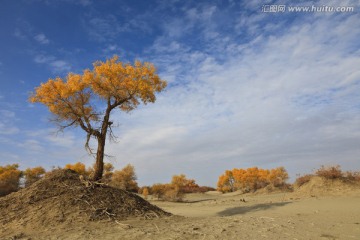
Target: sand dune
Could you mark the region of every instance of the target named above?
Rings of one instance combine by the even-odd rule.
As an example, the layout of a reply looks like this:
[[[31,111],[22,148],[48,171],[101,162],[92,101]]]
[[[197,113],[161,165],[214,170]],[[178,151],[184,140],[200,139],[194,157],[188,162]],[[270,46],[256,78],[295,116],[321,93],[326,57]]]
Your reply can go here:
[[[307,190],[303,188],[292,193],[254,194],[242,194],[238,193],[224,194],[211,192],[202,194],[187,194],[184,202],[179,203],[150,200],[150,202],[175,215],[151,220],[131,219],[117,222],[104,220],[99,222],[91,222],[75,221],[71,224],[61,223],[55,226],[40,226],[36,229],[14,224],[2,226],[1,230],[0,239],[132,239],[211,239],[342,239],[360,239],[360,192],[358,186],[353,187],[350,195],[348,189],[342,193],[342,188],[337,189],[330,187],[327,195],[324,191],[316,196],[316,188],[314,184]]]

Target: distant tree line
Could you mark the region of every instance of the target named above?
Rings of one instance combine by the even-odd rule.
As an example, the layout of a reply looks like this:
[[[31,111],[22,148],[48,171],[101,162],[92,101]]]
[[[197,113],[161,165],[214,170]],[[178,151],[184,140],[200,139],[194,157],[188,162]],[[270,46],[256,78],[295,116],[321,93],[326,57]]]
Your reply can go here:
[[[19,170],[19,164],[11,164],[13,165],[0,166],[0,196],[4,196],[12,192],[15,192],[24,187],[28,187],[30,186],[40,179],[46,174],[46,170],[42,167],[27,168],[27,169],[23,171]],[[137,179],[134,167],[129,164],[120,170],[114,170],[113,164],[107,163],[104,166],[104,172],[103,177],[101,181],[111,186],[133,192],[137,192],[139,189],[138,185],[136,181]],[[87,168],[83,163],[78,162],[74,164],[68,164],[63,168],[70,169],[87,178],[91,179],[94,173],[94,168],[92,167]]]
[[[139,194],[142,194],[146,199],[148,195],[151,195],[159,200],[176,201],[182,201],[185,193],[201,193],[209,191],[214,191],[215,189],[211,187],[204,186],[200,186],[196,183],[194,179],[188,179],[185,174],[181,174],[172,176],[172,179],[170,183],[164,183],[166,184],[158,183],[154,184],[151,186],[145,186],[139,189]]]
[[[288,173],[284,167],[279,167],[272,169],[263,169],[255,167],[244,169],[239,169],[227,170],[218,178],[217,189],[205,186],[199,186],[194,179],[188,179],[185,174],[174,175],[169,183],[157,183],[150,186],[144,186],[140,188],[138,185],[134,166],[129,164],[120,170],[115,170],[111,162],[104,164],[104,173],[101,181],[113,187],[141,194],[146,198],[150,195],[158,200],[177,201],[182,201],[185,193],[200,193],[217,190],[224,193],[233,191],[252,192],[267,187],[272,187],[284,189],[289,189],[291,185],[287,183],[288,178]],[[45,176],[46,170],[40,166],[21,171],[18,164],[11,164],[13,165],[0,166],[0,197],[19,190],[19,189],[30,186]],[[313,176],[317,176],[329,179],[337,179],[354,182],[360,182],[360,171],[342,171],[340,165],[326,167],[322,166],[312,174],[299,175],[294,184],[300,186],[310,181]],[[65,165],[64,169],[70,169],[88,179],[92,179],[94,172],[94,167],[86,167],[83,163],[77,162],[78,163]]]

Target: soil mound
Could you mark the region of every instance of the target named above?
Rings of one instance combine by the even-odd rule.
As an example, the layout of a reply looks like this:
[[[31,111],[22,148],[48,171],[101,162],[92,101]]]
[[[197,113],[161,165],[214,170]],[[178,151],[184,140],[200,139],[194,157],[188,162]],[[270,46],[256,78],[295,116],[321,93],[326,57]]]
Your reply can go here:
[[[358,194],[360,191],[360,184],[357,182],[346,181],[341,179],[327,179],[323,177],[313,176],[310,181],[300,186],[294,186],[294,193],[304,196],[336,196]]]
[[[115,220],[123,220],[132,217],[138,217],[148,219],[172,215],[151,204],[135,194],[119,189],[113,188],[103,184],[90,182],[82,179],[78,174],[71,170],[64,170],[62,169],[53,171],[40,180],[29,187],[4,197],[0,198],[0,225],[11,224],[26,226],[55,226],[60,223],[85,222],[89,221],[110,219]]]

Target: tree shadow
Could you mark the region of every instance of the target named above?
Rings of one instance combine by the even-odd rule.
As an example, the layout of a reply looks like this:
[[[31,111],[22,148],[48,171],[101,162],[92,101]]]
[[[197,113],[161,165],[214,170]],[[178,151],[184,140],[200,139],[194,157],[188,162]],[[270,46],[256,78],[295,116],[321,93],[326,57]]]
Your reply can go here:
[[[230,208],[227,209],[217,213],[217,215],[222,216],[231,216],[240,214],[244,214],[250,212],[261,211],[266,210],[277,207],[281,207],[293,202],[279,202],[277,203],[265,203],[248,206],[245,206]]]
[[[216,199],[212,199],[208,198],[210,199],[206,199],[192,200],[183,200],[182,203],[196,203],[201,202],[212,201],[216,201]]]

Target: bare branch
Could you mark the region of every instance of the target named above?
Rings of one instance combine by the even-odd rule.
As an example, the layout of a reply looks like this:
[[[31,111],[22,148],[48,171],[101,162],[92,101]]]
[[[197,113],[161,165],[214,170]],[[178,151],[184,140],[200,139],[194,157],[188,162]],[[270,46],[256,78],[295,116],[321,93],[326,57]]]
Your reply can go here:
[[[89,133],[87,133],[87,137],[85,145],[85,149],[89,152],[89,154],[93,155],[94,154],[92,150],[89,145],[89,142],[91,138],[91,134]]]
[[[109,140],[114,142],[117,143],[118,143],[118,136],[117,138],[113,131],[112,126],[112,122],[109,122],[109,128],[108,126],[109,130]]]

